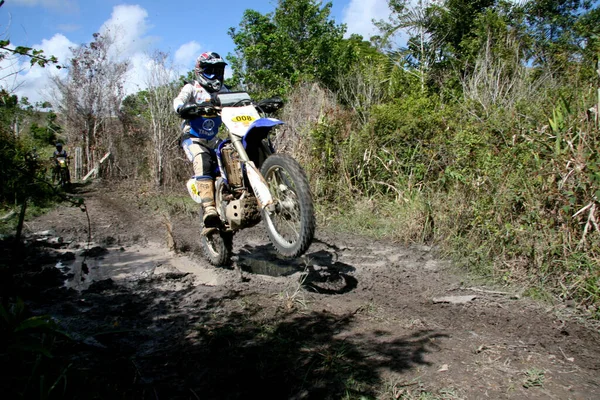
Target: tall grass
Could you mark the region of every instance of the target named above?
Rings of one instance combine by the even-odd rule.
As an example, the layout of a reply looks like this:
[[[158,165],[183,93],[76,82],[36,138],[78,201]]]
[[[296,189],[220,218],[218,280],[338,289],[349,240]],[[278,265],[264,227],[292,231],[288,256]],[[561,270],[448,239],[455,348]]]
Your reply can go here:
[[[414,92],[372,107],[367,125],[338,105],[334,97],[314,86],[293,93],[291,112],[297,122],[308,109],[310,117],[298,124],[289,148],[308,170],[320,211],[320,221],[336,228],[404,242],[435,244],[467,269],[507,282],[515,282],[548,291],[556,299],[574,299],[583,306],[596,307],[600,302],[600,224],[598,213],[600,193],[600,135],[597,116],[598,98],[597,85],[570,86],[539,76],[542,81],[531,82],[532,77],[521,69],[513,68],[510,84],[512,88],[527,87],[517,101],[508,101],[508,95],[496,96],[500,101],[481,97],[481,76],[488,76],[480,68],[473,71],[476,75],[464,89],[476,88],[477,92],[450,103],[441,101],[436,95]],[[496,63],[490,63],[488,73],[501,67]]]

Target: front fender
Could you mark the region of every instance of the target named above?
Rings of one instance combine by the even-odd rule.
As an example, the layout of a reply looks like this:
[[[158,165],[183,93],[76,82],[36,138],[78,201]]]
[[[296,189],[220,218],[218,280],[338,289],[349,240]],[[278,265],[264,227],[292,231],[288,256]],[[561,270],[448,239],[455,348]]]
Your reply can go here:
[[[251,123],[248,129],[242,138],[242,142],[243,146],[247,149],[249,144],[250,145],[258,143],[268,136],[268,134],[273,127],[280,125],[285,123],[280,120],[273,118],[259,118]]]

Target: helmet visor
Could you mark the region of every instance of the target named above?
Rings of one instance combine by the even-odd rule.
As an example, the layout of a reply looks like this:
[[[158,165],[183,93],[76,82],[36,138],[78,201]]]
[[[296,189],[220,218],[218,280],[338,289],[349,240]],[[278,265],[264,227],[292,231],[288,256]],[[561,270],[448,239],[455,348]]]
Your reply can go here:
[[[210,65],[205,67],[204,66],[202,73],[205,78],[210,79],[223,79],[224,71],[225,66],[219,65]]]

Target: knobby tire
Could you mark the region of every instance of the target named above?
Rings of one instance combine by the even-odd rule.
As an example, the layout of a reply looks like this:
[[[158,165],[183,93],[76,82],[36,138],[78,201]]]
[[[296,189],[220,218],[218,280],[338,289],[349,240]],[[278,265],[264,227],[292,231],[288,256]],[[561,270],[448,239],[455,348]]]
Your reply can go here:
[[[266,181],[277,204],[289,204],[294,203],[294,208],[276,212],[271,214],[264,208],[263,217],[269,237],[279,254],[285,257],[292,258],[302,255],[309,247],[314,237],[316,223],[315,221],[313,200],[308,180],[302,168],[297,161],[288,155],[274,154],[267,158],[261,168],[261,172]],[[289,227],[291,239],[286,237],[283,230]],[[293,224],[292,218],[297,218],[298,227]],[[281,219],[281,223],[274,222]]]

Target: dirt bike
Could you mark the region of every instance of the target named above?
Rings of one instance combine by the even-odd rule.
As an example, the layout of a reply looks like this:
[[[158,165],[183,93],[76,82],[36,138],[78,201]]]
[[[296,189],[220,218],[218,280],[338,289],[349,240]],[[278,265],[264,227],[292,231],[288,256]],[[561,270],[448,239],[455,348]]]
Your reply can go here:
[[[289,155],[276,154],[270,136],[272,129],[284,122],[266,116],[282,106],[281,99],[270,99],[255,103],[246,92],[218,93],[210,104],[188,106],[188,110],[182,117],[189,120],[192,132],[201,132],[215,121],[205,116],[218,116],[223,123],[227,136],[216,148],[217,172],[215,181],[215,201],[220,223],[217,227],[206,228],[202,225],[201,246],[204,254],[210,263],[216,266],[229,264],[231,260],[233,235],[236,231],[256,225],[263,220],[270,240],[279,254],[288,258],[298,257],[308,249],[314,237],[315,227],[314,205],[307,177],[298,162]],[[193,178],[187,182],[188,193],[196,202],[201,203]]]
[[[59,186],[63,188],[67,187],[70,183],[70,176],[68,162],[68,158],[63,156],[59,156],[55,158],[51,158],[55,161],[54,171],[53,172],[53,177],[54,181],[57,181]]]

